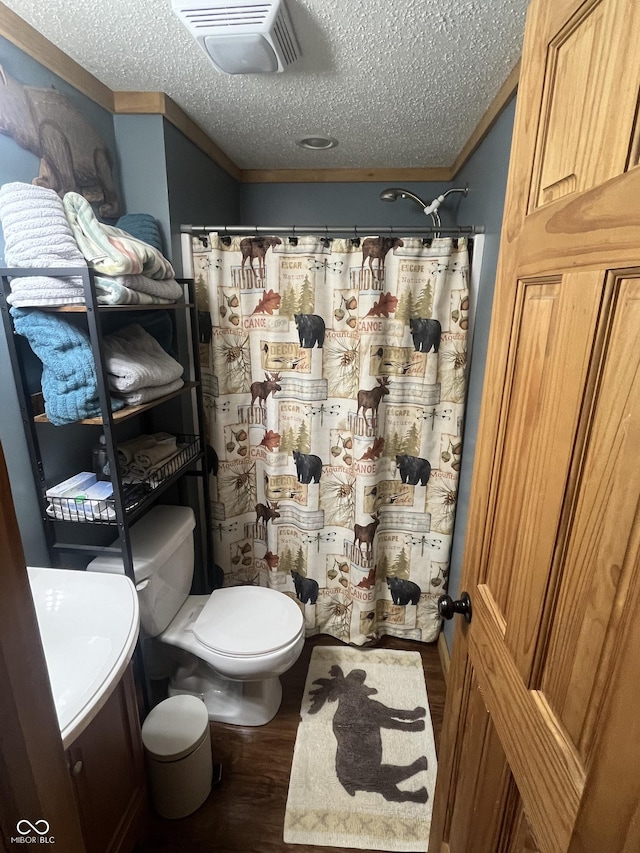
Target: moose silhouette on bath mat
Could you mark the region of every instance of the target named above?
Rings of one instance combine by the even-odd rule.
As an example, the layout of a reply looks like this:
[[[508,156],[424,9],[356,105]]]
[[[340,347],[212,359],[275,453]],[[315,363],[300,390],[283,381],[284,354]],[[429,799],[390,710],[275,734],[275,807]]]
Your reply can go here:
[[[339,702],[333,720],[333,729],[337,743],[335,766],[338,779],[349,795],[354,796],[357,790],[378,793],[388,801],[425,803],[428,799],[427,789],[423,787],[415,791],[400,790],[397,786],[401,782],[426,769],[428,765],[426,756],[421,756],[409,765],[382,764],[382,728],[404,731],[424,731],[426,710],[422,707],[406,710],[392,708],[370,698],[378,690],[366,686],[367,673],[361,669],[354,669],[345,677],[340,666],[334,664],[329,671],[331,678],[317,678],[313,683],[321,686],[308,692],[311,698],[309,713],[316,714],[326,702]]]

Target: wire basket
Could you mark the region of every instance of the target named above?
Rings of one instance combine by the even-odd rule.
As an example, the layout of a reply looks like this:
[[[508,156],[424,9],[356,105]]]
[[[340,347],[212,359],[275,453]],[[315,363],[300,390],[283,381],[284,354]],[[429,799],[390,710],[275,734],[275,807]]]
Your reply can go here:
[[[151,494],[190,463],[201,451],[200,436],[190,435],[177,435],[177,452],[162,464],[149,470],[149,475],[140,478],[128,476],[123,477],[122,490],[125,512],[130,512],[137,507]],[[113,497],[95,500],[88,500],[82,497],[74,498],[45,498],[48,502],[46,509],[47,516],[52,520],[78,523],[108,524],[117,525],[116,503]]]

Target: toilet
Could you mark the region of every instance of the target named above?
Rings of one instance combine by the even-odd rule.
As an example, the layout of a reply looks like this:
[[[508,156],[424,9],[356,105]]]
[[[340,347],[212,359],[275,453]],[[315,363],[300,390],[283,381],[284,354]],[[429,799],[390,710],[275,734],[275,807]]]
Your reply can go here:
[[[218,589],[207,595],[190,595],[194,566],[194,514],[190,507],[157,505],[130,529],[131,549],[140,608],[141,634],[145,659],[149,656],[151,669],[157,668],[158,657],[170,660],[172,672],[168,690],[170,696],[185,694],[203,699],[211,720],[246,726],[263,726],[274,717],[281,703],[282,689],[279,676],[293,665],[302,651],[305,635],[303,614],[297,603],[285,594],[265,587],[241,586]],[[100,556],[87,565],[87,571],[124,573],[124,566],[120,557]]]

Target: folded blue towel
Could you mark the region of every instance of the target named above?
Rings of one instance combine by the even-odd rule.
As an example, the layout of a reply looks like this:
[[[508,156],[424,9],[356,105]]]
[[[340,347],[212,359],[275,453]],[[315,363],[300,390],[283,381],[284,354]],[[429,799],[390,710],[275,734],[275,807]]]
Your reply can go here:
[[[126,232],[137,239],[142,241],[152,246],[160,252],[164,254],[162,238],[157,222],[154,217],[149,214],[127,214],[121,217],[117,220],[116,227]]]
[[[41,384],[47,418],[55,425],[63,425],[100,414],[94,358],[87,333],[58,316],[33,309],[10,308],[15,330],[26,338],[43,365]],[[121,400],[111,400],[112,411],[123,408],[124,404]]]

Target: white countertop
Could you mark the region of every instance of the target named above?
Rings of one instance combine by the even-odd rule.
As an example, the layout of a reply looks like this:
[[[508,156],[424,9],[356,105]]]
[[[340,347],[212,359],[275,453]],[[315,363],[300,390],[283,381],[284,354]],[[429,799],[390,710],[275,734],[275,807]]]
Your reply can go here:
[[[122,575],[49,568],[27,567],[28,574],[47,665],[64,748],[68,748],[102,708],[122,677],[133,654],[139,631],[139,610],[137,593],[130,579]]]

